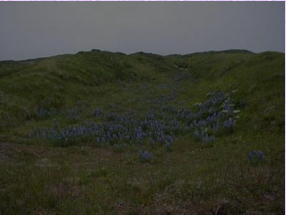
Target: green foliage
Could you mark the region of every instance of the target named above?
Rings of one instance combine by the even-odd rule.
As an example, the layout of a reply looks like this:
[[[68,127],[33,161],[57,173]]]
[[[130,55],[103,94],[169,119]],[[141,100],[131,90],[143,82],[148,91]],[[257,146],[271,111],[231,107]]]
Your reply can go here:
[[[15,62],[0,62],[0,199],[0,214],[191,214],[284,214],[285,200],[284,194],[285,176],[284,162],[285,149],[284,142],[285,54],[273,52],[256,54],[241,50],[234,50],[184,55],[161,56],[148,53],[139,53],[128,55],[97,50],[88,52]],[[100,108],[107,112],[122,114],[130,110],[135,111],[137,118],[142,117],[147,111],[158,108],[154,98],[168,98],[174,96],[176,100],[168,100],[162,105],[167,110],[170,103],[178,109],[188,108],[195,112],[194,103],[204,103],[207,93],[216,91],[230,92],[235,109],[241,111],[237,116],[237,126],[234,132],[219,136],[209,145],[194,141],[192,133],[184,135],[180,133],[169,151],[162,147],[156,147],[147,141],[141,144],[150,144],[141,152],[142,163],[136,145],[125,146],[122,141],[106,145],[99,143],[95,145],[88,139],[67,143],[63,139],[63,148],[53,146],[41,139],[29,138],[29,132],[35,128],[64,127],[77,127],[90,122],[103,123],[103,118],[95,114],[95,109]],[[263,151],[263,160],[255,153],[248,159],[249,152]],[[173,81],[176,74],[180,74],[180,79]],[[149,156],[145,152],[152,152],[153,157]],[[158,120],[165,120],[163,115]]]

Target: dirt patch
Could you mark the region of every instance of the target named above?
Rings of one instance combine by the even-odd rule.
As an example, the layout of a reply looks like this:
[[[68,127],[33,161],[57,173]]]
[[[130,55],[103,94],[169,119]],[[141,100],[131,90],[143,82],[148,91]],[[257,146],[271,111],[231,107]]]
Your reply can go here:
[[[12,143],[0,142],[0,163],[13,161],[26,158],[34,158],[40,156],[46,151],[41,147],[37,147],[33,146],[23,145]]]
[[[12,160],[13,160],[19,157],[19,154],[24,150],[19,145],[10,143],[6,143],[0,142],[0,163],[6,162]]]

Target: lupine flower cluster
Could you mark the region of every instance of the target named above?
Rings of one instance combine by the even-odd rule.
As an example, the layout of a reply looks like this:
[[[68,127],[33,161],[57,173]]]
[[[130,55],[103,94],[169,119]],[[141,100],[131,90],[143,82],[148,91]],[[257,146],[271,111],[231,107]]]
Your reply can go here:
[[[231,102],[227,94],[219,92],[217,93],[212,93],[210,99],[203,103],[197,104],[196,112],[189,109],[180,108],[170,105],[158,107],[157,109],[151,109],[144,114],[138,115],[131,109],[124,114],[120,114],[116,112],[104,112],[102,108],[98,108],[94,110],[93,115],[97,120],[99,117],[101,122],[86,122],[77,126],[69,126],[62,128],[56,127],[40,129],[36,129],[30,133],[31,137],[45,138],[63,145],[70,143],[85,141],[90,141],[100,143],[108,143],[112,145],[124,143],[137,144],[143,144],[148,143],[153,146],[157,144],[163,144],[169,149],[174,141],[175,137],[187,134],[193,131],[195,140],[205,143],[213,143],[216,135],[226,131],[231,133],[236,124],[233,114]],[[78,116],[80,112],[76,110],[71,109],[70,113]]]
[[[62,113],[63,115],[70,119],[75,120],[79,119],[80,113],[81,115],[81,110],[79,108],[75,107],[73,108],[71,108]]]
[[[40,107],[40,108],[36,115],[40,118],[45,118],[53,116],[64,116],[69,119],[76,120],[78,119],[82,111],[77,107],[70,108],[66,110],[62,111],[61,111],[54,109],[47,109],[43,107]]]
[[[196,103],[195,105],[197,112],[193,117],[190,123],[191,127],[195,129],[194,132],[194,136],[195,140],[204,142],[205,143],[212,143],[215,141],[215,137],[220,135],[233,132],[233,130],[236,125],[235,114],[239,114],[239,111],[233,111],[234,105],[233,105],[229,95],[221,92],[212,92],[207,94],[209,98],[208,100],[202,103]]]
[[[202,142],[205,143],[214,143],[215,139],[215,137],[211,135],[208,135],[207,133],[203,136],[202,137]]]
[[[101,108],[96,108],[93,113],[93,116],[96,117],[101,116],[103,113],[103,109]]]
[[[100,107],[96,107],[92,113],[93,119],[82,123],[71,126],[62,126],[57,125],[47,128],[36,128],[30,132],[30,138],[41,138],[46,139],[57,145],[65,146],[86,141],[98,144],[108,144],[114,147],[114,149],[123,149],[127,144],[148,145],[155,147],[159,145],[164,145],[168,150],[173,144],[176,137],[183,136],[187,134],[193,134],[195,140],[205,143],[214,143],[217,136],[233,132],[236,122],[236,115],[240,110],[235,110],[229,94],[221,92],[212,92],[207,94],[207,101],[195,104],[195,109],[183,107],[183,103],[178,101],[179,89],[178,85],[179,81],[190,76],[181,74],[173,77],[174,79],[173,83],[160,85],[159,88],[170,90],[167,94],[154,96],[147,91],[151,86],[147,84],[142,85],[145,95],[131,101],[139,106],[124,112],[114,104],[108,106],[108,111],[104,108]],[[82,112],[77,108],[73,108],[65,111],[65,115],[72,119],[77,119]],[[148,103],[149,110],[140,110],[141,102]]]
[[[49,110],[43,107],[40,107],[39,111],[37,112],[37,116],[41,118],[43,118],[51,116],[55,114],[55,111],[53,110]]]
[[[142,163],[149,162],[151,162],[153,158],[153,154],[152,153],[147,151],[139,150],[139,158]]]
[[[262,151],[258,150],[254,150],[256,151],[249,152],[248,156],[248,160],[252,161],[254,160],[258,161],[256,160],[262,160],[263,159],[263,155]]]

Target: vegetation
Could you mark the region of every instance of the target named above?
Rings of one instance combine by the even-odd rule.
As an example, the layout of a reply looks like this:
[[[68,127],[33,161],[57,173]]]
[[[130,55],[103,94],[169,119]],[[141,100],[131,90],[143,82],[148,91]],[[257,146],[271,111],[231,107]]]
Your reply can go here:
[[[257,54],[244,50],[230,50],[226,51],[164,56],[140,52],[130,55],[94,50],[90,52],[80,52],[74,55],[65,55],[22,61],[0,61],[0,214],[213,214],[217,215],[230,214],[284,214],[285,193],[284,149],[284,105],[285,55],[277,52],[266,52]]]

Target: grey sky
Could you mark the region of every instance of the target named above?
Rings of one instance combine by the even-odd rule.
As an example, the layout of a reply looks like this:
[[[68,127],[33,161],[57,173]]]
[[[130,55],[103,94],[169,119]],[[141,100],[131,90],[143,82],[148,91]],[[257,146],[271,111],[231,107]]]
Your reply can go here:
[[[132,53],[140,51],[149,52],[165,55],[174,53],[183,54],[203,51],[233,49],[245,49],[256,52],[266,51],[270,50],[284,52],[285,42],[285,19],[284,2],[0,2],[0,60],[16,60],[49,56],[53,55],[98,49],[128,53]]]

